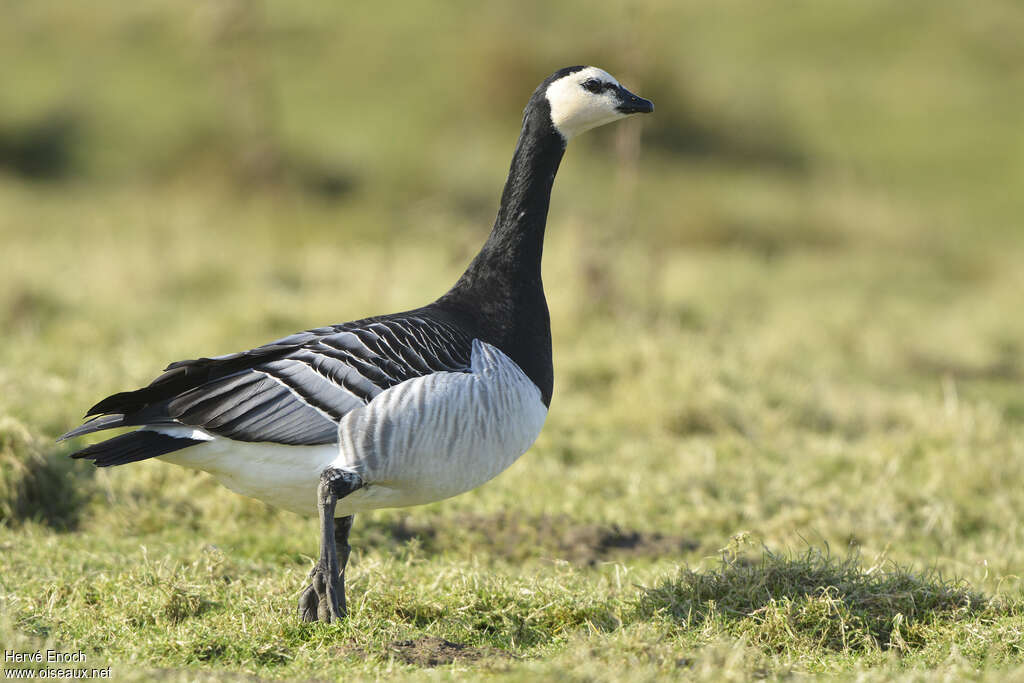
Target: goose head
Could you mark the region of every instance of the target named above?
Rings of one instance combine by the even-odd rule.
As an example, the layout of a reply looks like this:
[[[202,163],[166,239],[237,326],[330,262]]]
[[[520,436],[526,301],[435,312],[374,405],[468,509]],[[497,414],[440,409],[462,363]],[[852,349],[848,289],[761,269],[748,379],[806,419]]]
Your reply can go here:
[[[591,66],[576,66],[562,69],[551,76],[540,88],[549,106],[552,125],[566,141],[585,131],[636,113],[651,113],[654,109],[653,103],[628,91],[610,74],[599,68]]]

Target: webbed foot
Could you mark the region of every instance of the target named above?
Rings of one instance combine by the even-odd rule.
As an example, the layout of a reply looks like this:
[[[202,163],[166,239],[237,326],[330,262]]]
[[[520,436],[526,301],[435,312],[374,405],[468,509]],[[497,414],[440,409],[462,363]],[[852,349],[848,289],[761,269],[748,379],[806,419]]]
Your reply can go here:
[[[308,585],[300,596],[298,602],[298,614],[301,621],[306,622],[314,622],[318,620],[318,607],[320,601],[313,584]]]
[[[331,576],[332,572],[318,563],[310,573],[311,582],[299,597],[298,606],[298,611],[300,619],[305,622],[321,621],[328,623],[344,619],[347,615],[347,608],[345,595],[343,574]]]

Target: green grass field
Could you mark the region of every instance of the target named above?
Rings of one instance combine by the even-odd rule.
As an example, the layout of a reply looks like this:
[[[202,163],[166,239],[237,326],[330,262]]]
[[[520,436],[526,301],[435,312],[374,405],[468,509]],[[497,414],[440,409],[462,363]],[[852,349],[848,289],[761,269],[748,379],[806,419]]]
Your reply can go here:
[[[950,1],[797,3],[636,1],[598,9],[591,3],[340,3],[219,0],[188,9],[169,1],[76,4],[5,2],[0,34],[0,500],[0,644],[4,650],[85,652],[85,667],[110,668],[114,680],[398,679],[741,680],[805,675],[863,681],[1024,680],[1024,192],[1024,12],[1013,0]],[[538,444],[510,470],[476,491],[434,505],[357,516],[348,579],[351,617],[340,625],[300,625],[294,607],[317,550],[316,523],[235,495],[203,475],[154,461],[101,471],[67,458],[74,445],[54,443],[98,398],[149,382],[169,361],[242,350],[297,330],[422,305],[450,286],[490,228],[525,100],[537,82],[562,65],[596,63],[657,104],[655,116],[596,131],[571,144],[554,190],[545,257],[556,372],[552,410]]]

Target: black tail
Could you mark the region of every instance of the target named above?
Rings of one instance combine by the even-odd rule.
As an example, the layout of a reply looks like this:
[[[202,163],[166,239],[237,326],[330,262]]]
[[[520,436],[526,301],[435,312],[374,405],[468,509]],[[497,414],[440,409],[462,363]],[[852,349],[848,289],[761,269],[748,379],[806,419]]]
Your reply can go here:
[[[197,439],[175,437],[149,430],[137,430],[90,446],[75,453],[70,457],[91,459],[97,467],[103,467],[126,464],[155,457],[205,442]]]

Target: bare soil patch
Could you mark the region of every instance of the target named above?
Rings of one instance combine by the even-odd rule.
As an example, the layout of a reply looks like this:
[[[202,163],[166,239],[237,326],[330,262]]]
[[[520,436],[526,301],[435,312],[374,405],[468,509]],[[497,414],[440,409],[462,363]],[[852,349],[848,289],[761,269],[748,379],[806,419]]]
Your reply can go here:
[[[490,659],[507,659],[513,656],[504,650],[492,648],[478,648],[432,636],[424,636],[411,640],[393,641],[387,648],[399,659],[406,663],[424,667],[432,667],[450,664],[456,661],[473,662]]]
[[[619,526],[580,522],[564,515],[526,516],[501,513],[494,515],[461,515],[438,526],[436,522],[408,517],[369,532],[368,543],[405,543],[416,538],[424,552],[432,554],[463,549],[479,552],[484,551],[510,561],[521,561],[533,558],[545,558],[563,560],[586,566],[616,559],[680,555],[698,548],[697,540],[677,535],[623,528]],[[378,530],[383,537],[372,538]]]

